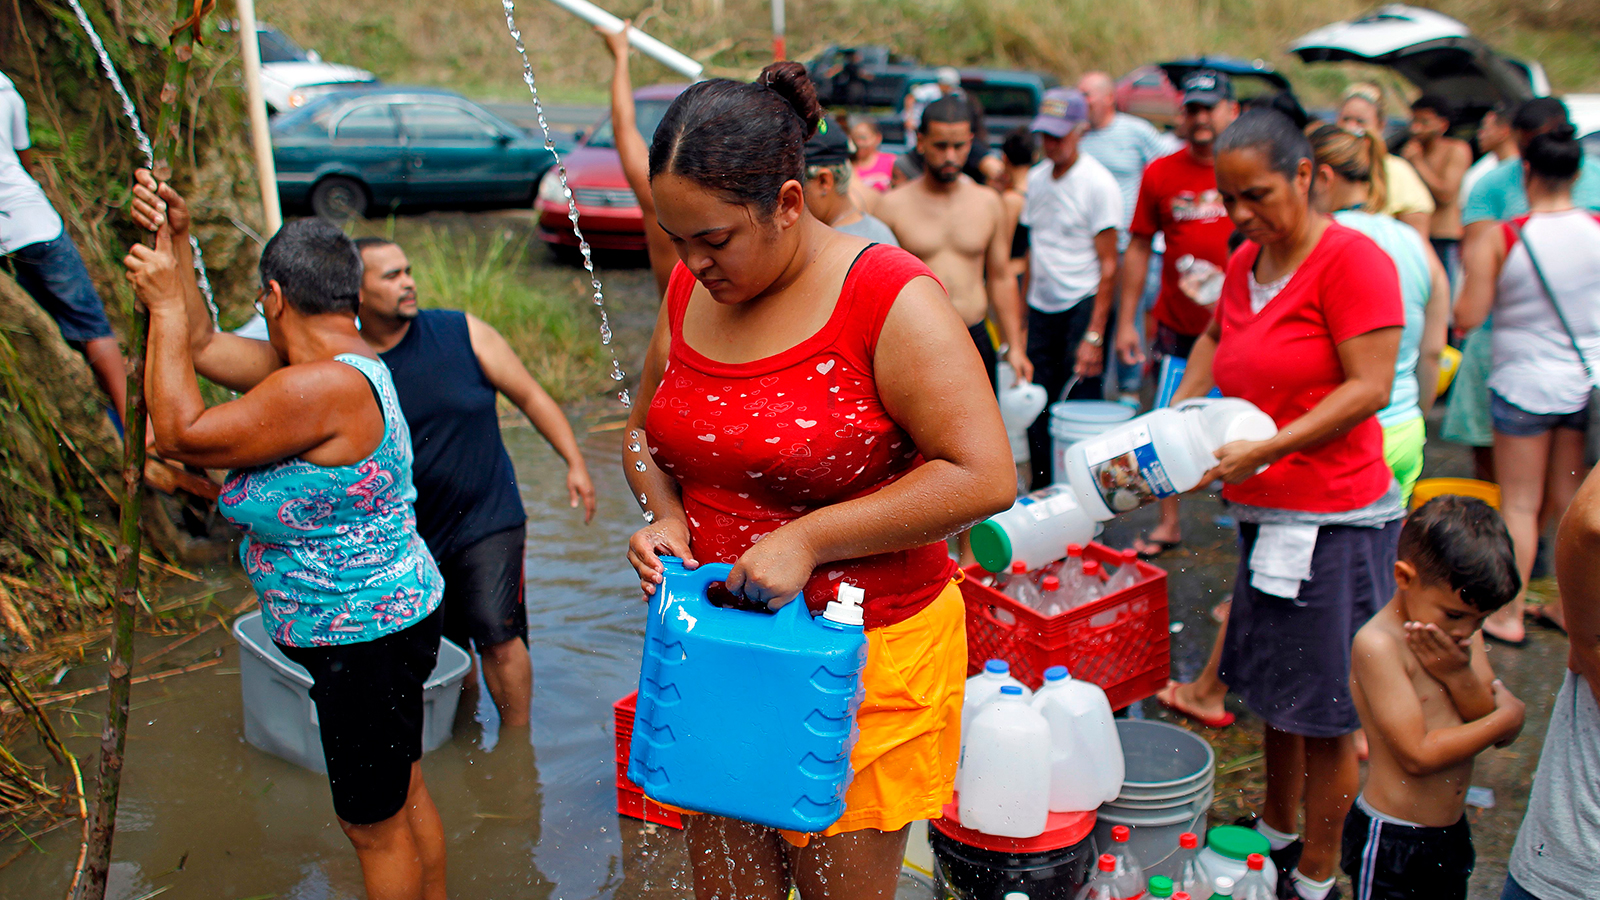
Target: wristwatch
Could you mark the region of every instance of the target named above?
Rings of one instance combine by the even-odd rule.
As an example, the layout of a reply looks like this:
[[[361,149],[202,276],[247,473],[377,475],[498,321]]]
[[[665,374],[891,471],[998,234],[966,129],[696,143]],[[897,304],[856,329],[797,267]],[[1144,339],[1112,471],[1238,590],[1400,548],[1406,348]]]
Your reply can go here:
[[[1104,342],[1104,337],[1100,332],[1091,330],[1085,333],[1082,340],[1086,343],[1093,347],[1098,348],[1102,347]]]

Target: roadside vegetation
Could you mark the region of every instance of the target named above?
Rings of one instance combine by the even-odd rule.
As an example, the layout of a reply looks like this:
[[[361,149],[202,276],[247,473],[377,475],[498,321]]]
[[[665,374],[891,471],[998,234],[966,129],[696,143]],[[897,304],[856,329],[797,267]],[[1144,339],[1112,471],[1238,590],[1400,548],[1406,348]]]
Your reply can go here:
[[[987,65],[1044,70],[1066,78],[1097,67],[1118,76],[1143,63],[1204,52],[1263,59],[1286,73],[1309,102],[1326,102],[1348,79],[1339,66],[1305,66],[1282,52],[1287,41],[1320,25],[1359,14],[1379,4],[1373,0],[1332,0],[1312,4],[1283,0],[1031,0],[789,0],[788,45],[790,56],[803,61],[828,44],[883,44],[932,64]],[[262,15],[329,59],[365,67],[387,81],[445,86],[485,99],[517,100],[528,96],[498,4],[460,0],[398,5],[382,0],[348,0],[341,8],[347,27],[328,28],[324,5],[311,0],[280,0]],[[1557,92],[1600,91],[1600,46],[1593,37],[1600,24],[1600,5],[1588,0],[1422,0],[1418,3],[1459,19],[1502,52],[1543,63]],[[610,0],[602,4],[620,16],[631,16],[648,32],[707,64],[709,74],[747,78],[771,57],[769,0]],[[610,60],[586,24],[544,0],[521,0],[516,11],[545,99],[603,104]],[[637,82],[682,80],[647,59],[638,59]]]

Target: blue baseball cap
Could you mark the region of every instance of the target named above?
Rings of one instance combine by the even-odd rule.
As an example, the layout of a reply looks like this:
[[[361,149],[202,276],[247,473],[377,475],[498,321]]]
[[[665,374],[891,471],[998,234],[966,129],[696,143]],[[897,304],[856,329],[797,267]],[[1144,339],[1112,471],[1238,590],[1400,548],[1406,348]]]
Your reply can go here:
[[[1030,130],[1050,135],[1058,138],[1063,137],[1088,120],[1087,101],[1082,93],[1075,88],[1061,87],[1046,91],[1041,101],[1038,113],[1031,123]]]

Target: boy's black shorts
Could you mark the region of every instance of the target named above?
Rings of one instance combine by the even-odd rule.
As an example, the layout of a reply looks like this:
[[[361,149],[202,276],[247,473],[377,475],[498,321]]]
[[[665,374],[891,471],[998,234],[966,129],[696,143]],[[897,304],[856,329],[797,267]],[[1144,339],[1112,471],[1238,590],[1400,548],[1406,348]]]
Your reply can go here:
[[[1427,827],[1400,825],[1375,817],[1368,812],[1363,801],[1358,800],[1346,816],[1342,843],[1341,866],[1352,882],[1353,900],[1413,900],[1466,900],[1469,879],[1476,861],[1469,826],[1464,815],[1460,821],[1448,827]]]

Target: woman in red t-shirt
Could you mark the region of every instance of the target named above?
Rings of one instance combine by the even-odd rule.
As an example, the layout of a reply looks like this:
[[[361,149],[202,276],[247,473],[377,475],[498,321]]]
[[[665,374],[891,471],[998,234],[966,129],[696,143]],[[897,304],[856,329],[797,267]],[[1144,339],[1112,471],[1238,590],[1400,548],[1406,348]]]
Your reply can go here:
[[[802,197],[803,143],[823,116],[803,66],[792,62],[769,65],[754,85],[717,79],[693,85],[676,99],[657,130],[649,159],[657,215],[679,254],[650,346],[625,442],[624,469],[649,524],[630,539],[628,557],[648,595],[661,581],[660,555],[733,564],[726,585],[735,595],[776,608],[803,594],[817,610],[847,581],[864,589],[868,656],[844,816],[821,835],[796,835],[708,814],[689,816],[685,826],[697,896],[784,899],[793,881],[805,896],[874,897],[893,894],[910,822],[939,815],[952,790],[966,662],[964,610],[945,537],[1006,508],[1014,501],[1014,471],[997,406],[977,354],[940,284],[912,255],[832,230],[807,213]]]
[[[1287,118],[1272,110],[1254,110],[1243,115],[1218,138],[1216,171],[1218,187],[1232,222],[1247,240],[1231,258],[1215,318],[1195,345],[1175,401],[1205,395],[1212,387],[1251,401],[1274,418],[1280,433],[1268,441],[1240,441],[1220,447],[1215,475],[1226,481],[1223,496],[1241,527],[1241,558],[1220,658],[1220,680],[1266,722],[1267,793],[1258,829],[1270,839],[1299,896],[1321,900],[1333,882],[1343,822],[1360,783],[1353,735],[1360,726],[1348,687],[1353,634],[1392,595],[1395,552],[1403,510],[1397,485],[1383,458],[1382,434],[1374,414],[1388,404],[1404,316],[1395,266],[1372,240],[1310,209],[1313,156],[1309,143]],[[1169,690],[1167,697],[1189,706],[1194,698]],[[1295,834],[1304,802],[1305,840]],[[1295,867],[1290,847],[1304,847]]]

